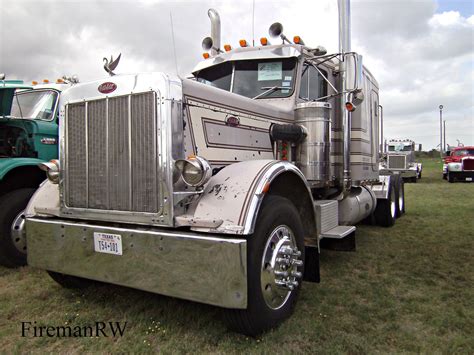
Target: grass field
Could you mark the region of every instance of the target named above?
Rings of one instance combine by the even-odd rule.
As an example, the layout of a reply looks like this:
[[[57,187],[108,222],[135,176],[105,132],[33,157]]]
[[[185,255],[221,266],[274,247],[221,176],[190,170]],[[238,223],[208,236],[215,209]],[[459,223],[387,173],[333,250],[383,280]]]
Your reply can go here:
[[[339,252],[323,250],[321,256],[321,284],[304,283],[294,315],[280,327],[256,339],[228,332],[221,320],[219,309],[212,307],[115,286],[97,286],[81,292],[63,289],[49,278],[45,272],[27,267],[15,270],[0,268],[0,352],[67,352],[72,353],[95,352],[148,352],[281,353],[298,352],[337,353],[341,352],[360,353],[375,352],[474,353],[474,183],[462,183],[450,184],[441,179],[441,164],[439,159],[425,159],[423,177],[417,184],[405,184],[407,212],[391,229],[369,226],[357,227],[357,252]],[[21,321],[36,321],[38,325],[86,325],[98,321],[127,321],[124,337],[76,338],[21,337]]]

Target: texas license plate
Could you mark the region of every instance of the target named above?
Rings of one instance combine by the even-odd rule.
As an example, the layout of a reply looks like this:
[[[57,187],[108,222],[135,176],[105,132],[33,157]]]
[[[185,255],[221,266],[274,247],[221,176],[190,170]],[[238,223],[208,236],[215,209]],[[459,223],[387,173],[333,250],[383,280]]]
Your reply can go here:
[[[121,235],[105,233],[94,232],[94,247],[96,252],[112,254],[117,255],[122,255],[122,240]]]
[[[466,181],[468,181],[472,182],[473,180],[473,178],[471,177],[466,177]]]

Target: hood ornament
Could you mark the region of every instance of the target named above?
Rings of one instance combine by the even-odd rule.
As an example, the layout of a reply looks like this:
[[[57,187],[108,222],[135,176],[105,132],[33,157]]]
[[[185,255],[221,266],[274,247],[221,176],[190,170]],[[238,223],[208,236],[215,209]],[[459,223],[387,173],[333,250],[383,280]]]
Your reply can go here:
[[[103,60],[105,64],[104,65],[104,69],[110,76],[114,76],[116,74],[112,71],[117,67],[121,57],[121,52],[118,57],[114,60],[112,56],[111,55],[110,61],[106,58],[104,56]]]

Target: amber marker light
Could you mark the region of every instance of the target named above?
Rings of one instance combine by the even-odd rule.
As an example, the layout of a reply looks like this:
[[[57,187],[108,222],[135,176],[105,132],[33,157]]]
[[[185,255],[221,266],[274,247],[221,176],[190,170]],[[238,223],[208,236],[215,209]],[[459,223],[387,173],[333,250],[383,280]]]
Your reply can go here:
[[[304,45],[304,43],[301,37],[299,36],[294,36],[293,41],[296,44]]]
[[[202,54],[204,59],[208,59],[210,57],[209,53],[206,53],[206,52]]]
[[[262,46],[264,46],[268,45],[268,41],[266,37],[262,37],[261,39],[260,37],[260,42]]]
[[[64,82],[64,80],[60,78],[59,77],[56,81],[57,84],[63,84]]]
[[[346,102],[345,106],[346,108],[349,112],[353,112],[355,109],[356,108],[355,105],[354,105],[350,102]]]
[[[227,44],[225,44],[224,47],[225,51],[228,52],[232,50],[232,49],[231,45]]]
[[[43,79],[43,83],[46,84],[50,83],[49,82],[49,80],[47,79]]]
[[[36,85],[39,83],[36,81],[32,81],[32,85]]]
[[[247,47],[248,45],[246,40],[245,39],[241,39],[239,42],[240,46],[243,47]]]

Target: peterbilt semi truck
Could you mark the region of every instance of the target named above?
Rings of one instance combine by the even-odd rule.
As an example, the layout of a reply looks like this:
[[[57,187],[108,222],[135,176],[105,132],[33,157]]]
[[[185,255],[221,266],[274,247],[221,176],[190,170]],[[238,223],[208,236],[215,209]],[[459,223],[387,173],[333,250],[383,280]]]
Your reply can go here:
[[[385,147],[383,155],[383,159],[381,163],[380,170],[381,173],[400,174],[403,180],[416,183],[418,179],[421,179],[422,175],[422,163],[416,162],[415,155],[415,142],[410,139],[391,139],[385,142]]]
[[[256,335],[282,322],[294,309],[303,280],[319,282],[319,247],[325,242],[341,249],[354,249],[356,224],[363,220],[372,220],[383,226],[391,226],[403,207],[403,195],[396,197],[403,183],[397,176],[379,175],[379,87],[374,77],[362,64],[361,56],[351,51],[349,1],[339,2],[340,52],[328,55],[323,47],[308,47],[299,36],[289,41],[278,22],[270,26],[270,35],[282,42],[271,45],[266,37],[259,46],[250,46],[244,41],[235,49],[220,44],[220,18],[215,10],[209,10],[212,36],[203,41],[206,59],[197,65],[188,80],[164,73],[118,74],[101,80],[78,84],[62,93],[60,105],[60,160],[46,164],[48,179],[36,193],[28,205],[26,227],[29,265],[48,271],[52,278],[66,287],[83,287],[92,279],[222,307],[230,328],[241,333]]]
[[[72,85],[73,79],[59,79],[55,82],[50,82],[46,80],[42,83],[34,82],[29,86],[20,81],[9,80],[4,79],[0,81],[0,198],[0,265],[11,267],[26,265],[26,237],[24,233],[24,211],[29,200],[36,189],[45,178],[45,173],[38,168],[38,163],[47,162],[58,157],[58,104],[61,91]]]

